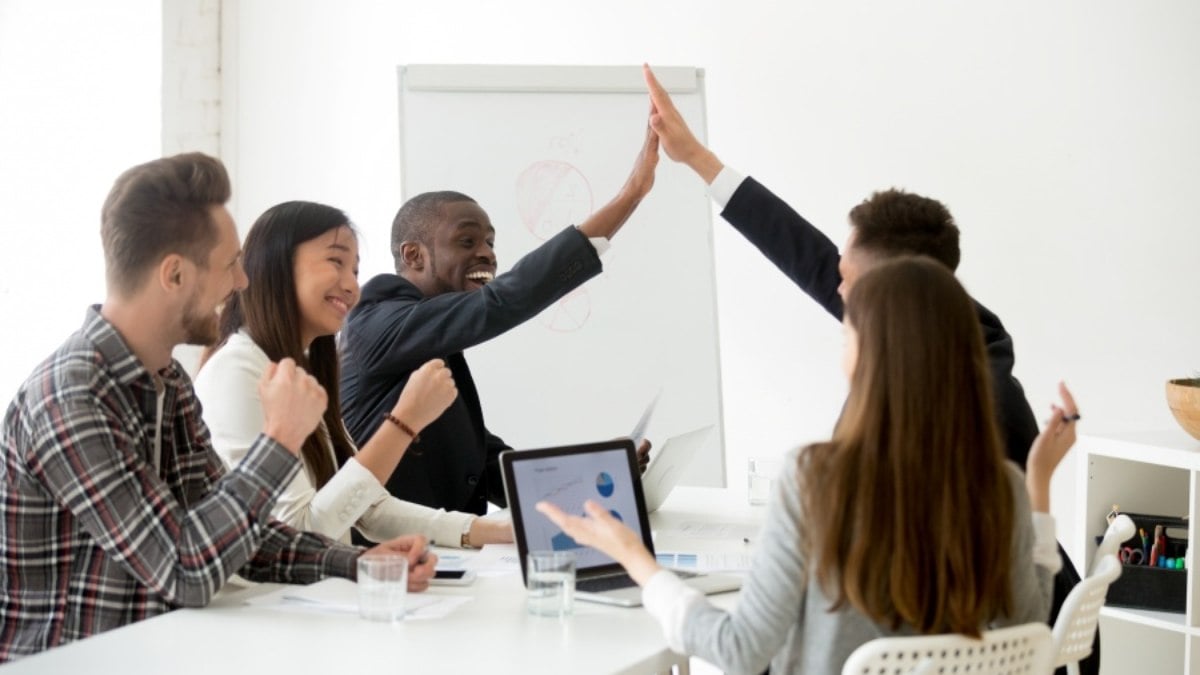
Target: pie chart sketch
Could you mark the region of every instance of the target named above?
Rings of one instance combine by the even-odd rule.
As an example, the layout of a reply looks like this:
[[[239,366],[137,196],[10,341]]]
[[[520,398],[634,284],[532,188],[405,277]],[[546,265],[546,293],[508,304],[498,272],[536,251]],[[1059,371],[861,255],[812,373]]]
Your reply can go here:
[[[568,225],[578,225],[591,215],[593,208],[593,197],[589,182],[578,169],[569,163],[557,160],[541,160],[531,163],[518,177],[516,185],[516,203],[521,220],[533,235],[544,242]]]
[[[539,315],[541,323],[551,331],[560,332],[570,332],[578,330],[584,326],[591,314],[591,306],[590,297],[586,288],[577,288],[569,293]]]
[[[597,477],[596,482],[596,487],[599,494],[603,497],[611,497],[614,491],[614,483],[611,475],[606,472],[600,472]]]

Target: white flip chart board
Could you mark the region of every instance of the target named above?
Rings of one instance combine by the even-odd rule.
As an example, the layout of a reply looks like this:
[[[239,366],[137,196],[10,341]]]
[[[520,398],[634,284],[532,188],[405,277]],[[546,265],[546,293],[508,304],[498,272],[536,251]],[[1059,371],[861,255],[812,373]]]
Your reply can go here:
[[[663,156],[653,190],[602,256],[605,271],[527,323],[467,352],[478,388],[488,428],[518,450],[629,435],[648,403],[661,392],[646,434],[654,442],[712,423],[717,427],[683,479],[685,484],[719,486],[725,483],[720,372],[715,296],[711,207],[702,180]],[[412,65],[399,67],[401,170],[403,198],[434,190],[455,190],[471,196],[487,211],[497,230],[496,249],[500,272],[567,225],[580,223],[617,193],[630,171],[644,135],[649,104],[639,66],[510,66]],[[655,69],[687,121],[702,138],[706,127],[703,71],[694,68],[674,67]]]

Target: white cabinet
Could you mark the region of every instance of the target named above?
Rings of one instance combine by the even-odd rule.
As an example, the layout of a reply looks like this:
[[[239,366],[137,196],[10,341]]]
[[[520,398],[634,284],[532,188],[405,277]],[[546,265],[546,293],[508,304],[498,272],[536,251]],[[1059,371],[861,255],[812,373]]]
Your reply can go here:
[[[1081,436],[1076,448],[1084,453],[1078,469],[1083,473],[1080,484],[1085,486],[1085,498],[1075,535],[1084,538],[1085,564],[1080,570],[1081,576],[1091,566],[1096,547],[1094,537],[1104,531],[1105,516],[1115,503],[1125,512],[1188,517],[1188,542],[1196,541],[1195,519],[1200,510],[1200,443],[1181,430],[1097,436]],[[1189,546],[1186,556],[1187,576],[1186,612],[1181,614],[1111,607],[1104,607],[1101,616],[1101,675],[1126,675],[1130,673],[1182,673],[1200,675],[1200,617],[1195,570],[1199,560],[1194,548]]]

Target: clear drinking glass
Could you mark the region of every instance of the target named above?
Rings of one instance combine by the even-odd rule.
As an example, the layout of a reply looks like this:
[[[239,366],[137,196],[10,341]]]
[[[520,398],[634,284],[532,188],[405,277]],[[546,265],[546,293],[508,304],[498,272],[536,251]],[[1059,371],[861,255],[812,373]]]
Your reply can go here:
[[[402,555],[377,554],[360,556],[357,563],[358,575],[359,614],[363,618],[375,621],[397,621],[403,619],[406,603],[408,563],[407,557]]]
[[[527,556],[527,609],[532,615],[564,618],[572,613],[575,582],[575,557],[572,551],[530,551]]]
[[[773,483],[782,469],[782,460],[777,458],[753,457],[748,460],[748,500],[751,505],[763,505],[767,503]]]

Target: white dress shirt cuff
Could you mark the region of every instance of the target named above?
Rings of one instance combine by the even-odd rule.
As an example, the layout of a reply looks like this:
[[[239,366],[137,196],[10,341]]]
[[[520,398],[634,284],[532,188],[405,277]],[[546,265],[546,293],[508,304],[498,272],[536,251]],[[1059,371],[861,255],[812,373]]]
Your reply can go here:
[[[695,605],[705,602],[703,594],[687,585],[669,570],[663,569],[653,575],[643,588],[642,597],[645,608],[660,624],[669,648],[676,653],[685,653],[684,638],[687,616]]]
[[[589,237],[588,240],[596,250],[598,256],[603,256],[611,247],[611,242],[607,238],[601,237]]]
[[[1035,537],[1033,555],[1035,564],[1043,567],[1055,574],[1062,568],[1062,561],[1057,549],[1056,534],[1056,522],[1052,515],[1042,512],[1033,512],[1032,517]]]
[[[722,210],[726,207],[737,189],[745,179],[744,175],[725,165],[708,187],[708,194]]]

